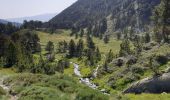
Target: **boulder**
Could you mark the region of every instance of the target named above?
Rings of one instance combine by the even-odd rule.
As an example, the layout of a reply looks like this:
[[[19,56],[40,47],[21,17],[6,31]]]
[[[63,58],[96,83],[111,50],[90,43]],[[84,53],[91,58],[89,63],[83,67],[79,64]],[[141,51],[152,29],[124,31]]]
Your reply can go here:
[[[120,67],[124,65],[126,61],[126,59],[122,57],[115,59],[112,63],[115,65]]]
[[[146,44],[143,46],[144,51],[145,50],[150,50],[155,46],[158,44],[155,42],[151,42]]]
[[[131,55],[127,57],[127,64],[130,64],[131,65],[136,63],[138,59],[137,58],[137,57]]]
[[[164,74],[160,75],[162,76],[155,76],[151,78],[146,78],[137,82],[133,83],[129,88],[124,91],[124,93],[134,93],[138,94],[143,93],[164,93],[162,92],[170,93],[170,73],[166,73]]]

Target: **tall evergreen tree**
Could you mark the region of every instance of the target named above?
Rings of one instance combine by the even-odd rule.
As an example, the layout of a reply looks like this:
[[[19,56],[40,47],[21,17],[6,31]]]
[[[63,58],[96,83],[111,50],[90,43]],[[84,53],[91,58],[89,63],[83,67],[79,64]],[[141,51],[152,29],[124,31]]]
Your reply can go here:
[[[170,25],[170,20],[169,22],[170,18],[170,1],[168,0],[162,0],[164,8],[163,6],[164,9],[163,14],[163,34],[164,42],[170,42],[169,36],[170,34],[170,30],[168,28]],[[167,28],[167,26],[168,26],[168,27]]]
[[[126,39],[121,43],[120,47],[119,56],[126,56],[130,54],[131,53],[130,46],[130,41],[127,39]]]
[[[74,40],[71,40],[69,44],[69,57],[74,57],[76,52],[76,46]]]
[[[45,50],[49,52],[47,53],[52,53],[54,50],[54,46],[53,42],[49,41],[47,44],[45,49],[47,49]]]
[[[140,36],[138,36],[136,35],[134,39],[135,52],[138,57],[139,55],[142,51],[143,46],[142,43]]]
[[[91,49],[95,50],[95,43],[93,41],[91,36],[89,35],[87,35],[87,41],[86,39],[87,43],[87,47]]]
[[[20,43],[16,43],[17,53],[17,60],[16,67],[18,72],[22,72],[27,70],[31,68],[33,65],[34,67],[33,57],[31,52],[26,50],[26,46],[25,48],[24,45]]]
[[[98,47],[97,46],[96,53],[96,58],[99,62],[101,59],[101,54]]]
[[[104,70],[104,71],[108,72],[108,63],[109,62],[105,61],[103,66]]]
[[[81,29],[80,36],[81,37],[85,36],[84,35],[84,29]]]
[[[102,21],[100,29],[101,34],[104,34],[107,30],[107,19],[105,17]]]
[[[66,41],[62,41],[58,43],[57,53],[58,52],[59,53],[66,53],[67,49],[68,49],[68,45]]]
[[[149,43],[151,40],[151,38],[149,34],[150,33],[146,33],[145,36],[145,43]]]
[[[17,51],[14,43],[11,42],[8,47],[6,54],[6,63],[7,67],[10,67],[16,63],[17,55]]]
[[[160,10],[160,6],[159,8],[157,7],[154,12],[153,21],[154,19],[154,40],[159,43],[161,42],[163,38],[161,32],[160,33],[160,28],[158,28],[162,26],[161,25],[160,23],[162,22],[159,21],[161,17],[161,15],[159,11]],[[158,9],[159,9],[159,10],[158,11]]]
[[[113,60],[114,56],[113,52],[111,51],[113,50],[110,50],[106,57],[106,61],[109,63]]]
[[[80,39],[77,44],[77,49],[76,47],[77,54],[75,54],[79,57],[81,57],[83,53],[84,48],[84,44],[82,39]]]
[[[87,53],[86,54],[87,58],[87,62],[90,62],[88,64],[92,66],[95,64],[95,58],[94,51],[91,49],[87,49]]]
[[[75,39],[78,39],[78,35],[79,37],[78,33],[78,31],[75,35]]]

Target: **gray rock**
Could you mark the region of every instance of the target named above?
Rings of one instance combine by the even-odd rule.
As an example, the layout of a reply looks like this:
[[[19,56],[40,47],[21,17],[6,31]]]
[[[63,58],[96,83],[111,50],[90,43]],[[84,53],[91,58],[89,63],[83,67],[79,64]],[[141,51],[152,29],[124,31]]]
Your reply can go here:
[[[120,67],[124,65],[126,61],[126,59],[122,57],[115,59],[112,63],[115,65]]]
[[[160,76],[156,76],[151,78],[146,78],[140,81],[136,82],[129,87],[129,88],[124,91],[124,93],[137,93],[135,94],[144,93],[164,93],[162,92],[170,93],[170,73],[166,73]]]

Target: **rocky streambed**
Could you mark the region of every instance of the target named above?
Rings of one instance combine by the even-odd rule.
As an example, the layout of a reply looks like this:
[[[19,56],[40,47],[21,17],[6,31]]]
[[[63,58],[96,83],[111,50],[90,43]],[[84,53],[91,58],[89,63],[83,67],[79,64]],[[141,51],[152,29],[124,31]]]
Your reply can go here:
[[[78,64],[70,62],[72,65],[73,63],[74,69],[74,74],[79,77],[80,83],[84,84],[93,89],[98,89],[99,90],[98,86],[91,81],[93,78],[94,77],[87,78],[83,78],[80,71],[79,66]],[[96,77],[97,77],[97,72],[99,68],[99,65],[94,71],[93,76]],[[106,89],[101,89],[100,91],[105,94],[108,95],[110,94],[108,93],[107,93]]]

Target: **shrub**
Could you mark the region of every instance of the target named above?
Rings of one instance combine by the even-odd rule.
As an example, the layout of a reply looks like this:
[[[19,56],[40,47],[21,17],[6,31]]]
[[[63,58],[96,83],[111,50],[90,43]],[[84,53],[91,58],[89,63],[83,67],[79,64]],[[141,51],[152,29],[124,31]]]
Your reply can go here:
[[[132,72],[138,74],[143,75],[144,73],[144,69],[141,67],[139,67],[133,66],[131,69]]]
[[[63,98],[68,98],[64,100],[70,100],[69,99],[69,97],[65,95],[62,95],[62,92],[58,91],[58,90],[46,87],[34,86],[30,87],[28,87],[23,91],[21,92],[21,96],[19,100],[63,100],[62,98],[65,97]]]
[[[0,96],[3,95],[7,94],[6,93],[5,90],[1,87],[0,88]]]
[[[77,95],[75,100],[109,100],[109,97],[94,90],[92,90],[87,88],[85,89],[86,88],[79,90],[78,94]]]

